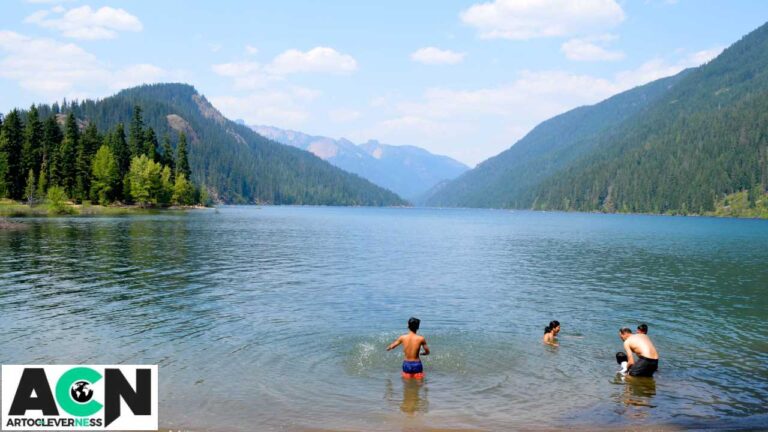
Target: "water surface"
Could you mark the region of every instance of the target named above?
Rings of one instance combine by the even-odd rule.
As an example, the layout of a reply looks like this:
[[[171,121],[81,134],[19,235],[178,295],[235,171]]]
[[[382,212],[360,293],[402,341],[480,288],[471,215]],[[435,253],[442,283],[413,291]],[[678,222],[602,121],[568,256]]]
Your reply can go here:
[[[485,429],[587,427],[756,428],[768,423],[768,342],[764,328],[768,315],[768,221],[749,220],[466,210],[277,207],[226,207],[213,211],[114,218],[26,219],[29,229],[0,232],[0,363],[151,363],[160,365],[160,416],[163,426],[231,430],[476,428]],[[647,322],[662,359],[656,378],[628,383],[616,378],[615,352],[622,348],[616,329]],[[418,316],[434,354],[425,359],[425,383],[403,382],[399,376],[400,353],[384,351],[413,315]],[[542,328],[553,318],[564,326],[558,348],[541,345]]]

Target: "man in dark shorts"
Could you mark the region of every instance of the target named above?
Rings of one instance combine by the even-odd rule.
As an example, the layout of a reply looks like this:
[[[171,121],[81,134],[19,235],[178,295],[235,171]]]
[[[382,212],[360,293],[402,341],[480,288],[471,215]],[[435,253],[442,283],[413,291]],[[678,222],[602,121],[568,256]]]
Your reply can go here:
[[[402,335],[387,347],[387,351],[391,350],[399,345],[403,344],[404,361],[402,367],[402,374],[403,378],[416,379],[423,379],[424,375],[423,370],[423,366],[420,359],[420,355],[429,355],[430,351],[424,337],[417,334],[420,324],[420,320],[413,317],[408,320],[409,333]],[[423,346],[423,353],[421,351]]]
[[[628,375],[634,376],[652,377],[658,367],[658,363],[659,357],[654,345],[646,334],[633,334],[629,328],[623,327],[619,332],[620,337],[624,342],[624,346],[628,359]],[[637,354],[638,360],[635,362],[633,354]]]

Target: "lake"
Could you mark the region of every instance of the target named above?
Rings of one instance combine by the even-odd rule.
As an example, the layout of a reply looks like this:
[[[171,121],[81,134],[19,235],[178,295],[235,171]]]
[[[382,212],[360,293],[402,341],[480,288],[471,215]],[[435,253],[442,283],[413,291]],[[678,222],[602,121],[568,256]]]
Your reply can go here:
[[[0,232],[0,362],[4,364],[160,364],[160,423],[163,427],[234,431],[331,429],[374,430],[447,428],[484,430],[554,428],[753,428],[768,425],[768,339],[763,328],[768,320],[768,221],[707,218],[466,210],[232,206],[177,215],[162,214],[112,218],[24,219],[27,229]],[[625,381],[616,376],[615,353],[623,348],[617,329],[646,322],[662,359],[656,378]],[[401,353],[385,351],[386,345],[405,330],[408,317],[418,316],[433,354],[425,359],[425,382],[404,382],[399,375]],[[559,348],[541,344],[545,325],[555,318],[562,323]]]

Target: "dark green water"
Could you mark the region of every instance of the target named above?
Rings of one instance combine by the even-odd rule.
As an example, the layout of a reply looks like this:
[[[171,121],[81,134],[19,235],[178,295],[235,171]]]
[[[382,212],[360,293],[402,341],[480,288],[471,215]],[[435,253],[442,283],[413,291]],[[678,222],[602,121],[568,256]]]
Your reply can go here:
[[[27,219],[28,229],[0,232],[0,360],[3,364],[52,363],[156,363],[160,365],[160,419],[164,426],[233,430],[288,430],[310,428],[384,430],[441,427],[499,430],[538,427],[605,427],[758,428],[768,425],[768,340],[764,328],[768,319],[768,221],[465,210],[229,207],[179,216],[162,215],[115,218]],[[628,383],[616,379],[614,353],[622,348],[616,329],[647,322],[662,359],[656,378]],[[383,350],[412,314],[418,316],[434,354],[425,360],[427,379],[422,385],[404,383],[399,376],[399,354]],[[544,325],[557,318],[563,326],[558,349],[540,344]]]

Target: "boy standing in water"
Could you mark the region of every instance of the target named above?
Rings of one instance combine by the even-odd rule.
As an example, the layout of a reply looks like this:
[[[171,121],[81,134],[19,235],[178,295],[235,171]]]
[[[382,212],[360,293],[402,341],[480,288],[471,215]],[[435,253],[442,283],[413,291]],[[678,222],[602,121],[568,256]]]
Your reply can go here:
[[[420,324],[420,320],[412,316],[408,321],[409,333],[400,336],[387,347],[387,352],[402,344],[403,345],[404,361],[402,367],[402,374],[403,378],[410,378],[421,379],[424,377],[423,370],[423,366],[420,359],[420,355],[429,355],[430,351],[424,337],[417,334]],[[423,346],[423,352],[420,351]]]

